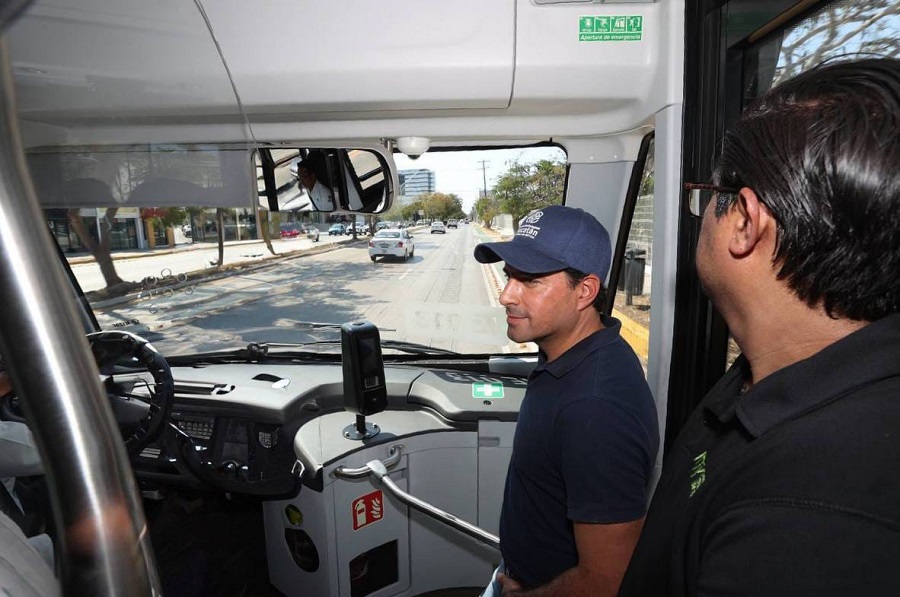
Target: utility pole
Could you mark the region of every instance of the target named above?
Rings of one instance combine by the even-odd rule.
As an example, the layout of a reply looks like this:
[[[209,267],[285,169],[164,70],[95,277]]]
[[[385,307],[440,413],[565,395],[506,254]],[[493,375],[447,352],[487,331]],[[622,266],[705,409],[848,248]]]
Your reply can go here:
[[[480,160],[479,162],[481,163],[483,172],[483,197],[487,198],[486,177],[486,166],[489,162],[485,160]]]

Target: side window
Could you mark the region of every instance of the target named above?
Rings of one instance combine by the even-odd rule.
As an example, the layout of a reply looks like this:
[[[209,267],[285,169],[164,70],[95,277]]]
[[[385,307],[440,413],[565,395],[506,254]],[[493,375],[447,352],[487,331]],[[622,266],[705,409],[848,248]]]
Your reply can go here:
[[[622,322],[622,336],[634,349],[647,372],[651,307],[651,285],[653,248],[654,142],[651,138],[646,153],[636,201],[633,210],[625,248],[625,253],[619,273],[612,315]]]
[[[771,88],[828,60],[866,56],[900,56],[900,13],[896,2],[887,0],[860,2],[856,0],[842,0],[829,3],[792,24],[764,38],[747,50],[745,61],[743,101],[744,107]],[[729,336],[726,367],[730,367],[740,353],[735,341]]]
[[[744,106],[772,87],[809,69],[826,60],[867,56],[900,56],[900,13],[894,0],[871,0],[863,3],[858,0],[840,0],[829,3],[792,24],[762,39],[747,51],[744,74]]]

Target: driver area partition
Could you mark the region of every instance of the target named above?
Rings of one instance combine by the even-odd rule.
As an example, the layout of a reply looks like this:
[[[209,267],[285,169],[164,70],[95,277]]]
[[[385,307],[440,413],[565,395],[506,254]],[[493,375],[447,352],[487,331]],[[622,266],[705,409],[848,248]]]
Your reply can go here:
[[[353,419],[347,412],[322,415],[300,427],[294,444],[299,460],[307,466],[322,456],[321,491],[305,485],[294,499],[265,502],[264,507],[267,553],[271,583],[287,596],[314,595],[337,597],[413,596],[443,589],[486,586],[500,553],[401,503],[370,476],[356,479],[337,478],[333,473],[337,467],[358,468],[372,460],[388,460],[391,448],[402,445],[399,462],[389,469],[391,479],[405,491],[469,522],[496,530],[515,422],[486,421],[457,425],[431,411],[386,411],[369,418],[384,431],[366,444],[343,439],[339,431]],[[329,459],[329,451],[344,449]],[[479,471],[483,460],[484,467],[487,479]]]

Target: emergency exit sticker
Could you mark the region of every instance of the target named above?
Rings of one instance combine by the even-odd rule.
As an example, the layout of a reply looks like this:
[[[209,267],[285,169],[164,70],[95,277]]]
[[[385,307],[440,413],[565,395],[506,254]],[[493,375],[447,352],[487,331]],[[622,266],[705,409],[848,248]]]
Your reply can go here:
[[[377,490],[368,494],[362,496],[353,501],[351,505],[351,512],[354,531],[373,523],[379,521],[383,518],[383,494],[381,490]]]
[[[502,383],[491,382],[487,383],[472,383],[472,397],[478,399],[498,399],[504,397],[504,387]]]
[[[629,16],[583,16],[579,18],[579,41],[583,42],[606,41],[642,41],[643,15],[631,15]]]

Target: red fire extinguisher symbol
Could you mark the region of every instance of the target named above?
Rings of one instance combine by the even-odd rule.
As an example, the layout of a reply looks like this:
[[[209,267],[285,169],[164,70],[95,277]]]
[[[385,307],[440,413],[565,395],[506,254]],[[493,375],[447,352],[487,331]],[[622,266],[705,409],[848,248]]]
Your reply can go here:
[[[373,492],[360,497],[353,501],[351,507],[351,511],[353,522],[353,530],[357,530],[383,518],[383,495],[381,490],[377,490]]]

